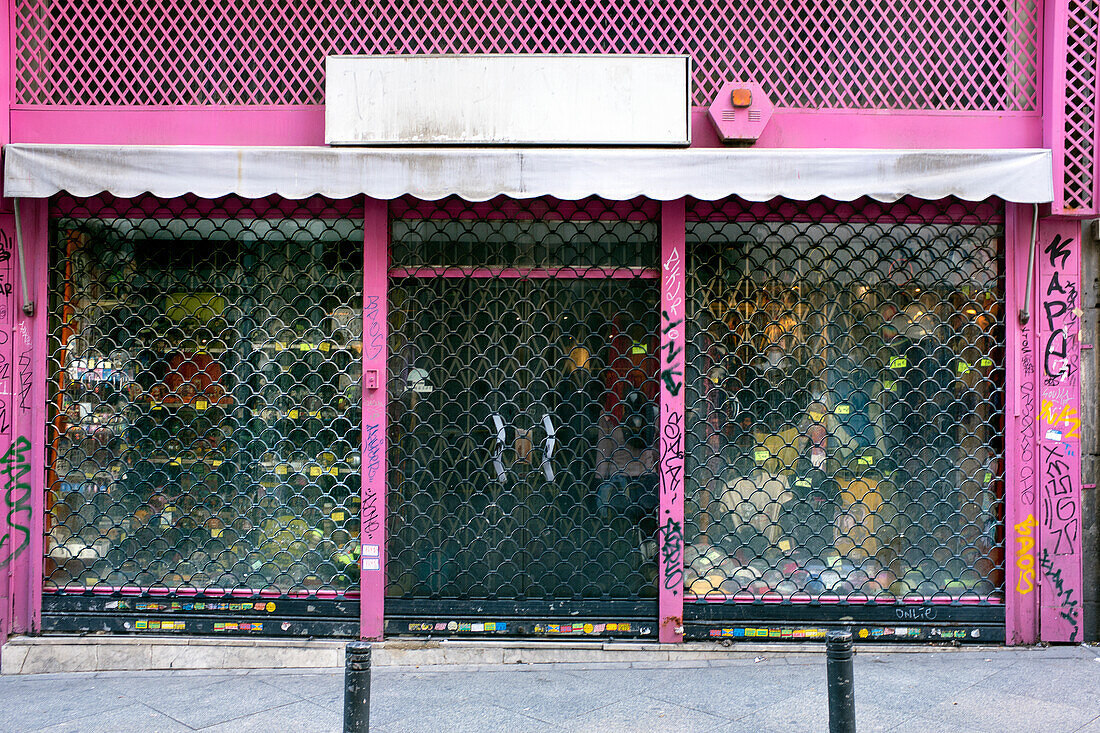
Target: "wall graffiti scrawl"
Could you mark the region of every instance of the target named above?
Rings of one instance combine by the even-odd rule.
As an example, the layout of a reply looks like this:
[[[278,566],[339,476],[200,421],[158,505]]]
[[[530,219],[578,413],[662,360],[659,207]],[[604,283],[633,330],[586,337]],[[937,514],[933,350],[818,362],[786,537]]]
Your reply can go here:
[[[1039,340],[1036,369],[1039,385],[1039,407],[1037,416],[1038,470],[1035,502],[1038,513],[1038,562],[1035,574],[1040,590],[1040,637],[1045,641],[1081,641],[1082,619],[1081,476],[1080,437],[1080,257],[1079,224],[1071,221],[1048,221],[1040,228],[1037,283],[1038,309],[1036,315]]]

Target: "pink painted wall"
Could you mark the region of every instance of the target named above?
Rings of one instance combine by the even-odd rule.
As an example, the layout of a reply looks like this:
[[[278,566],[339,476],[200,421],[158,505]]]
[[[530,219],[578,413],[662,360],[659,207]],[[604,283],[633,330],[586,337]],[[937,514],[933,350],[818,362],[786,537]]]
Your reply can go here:
[[[659,444],[658,567],[659,642],[683,642],[684,566],[684,452],[686,313],[685,201],[681,199],[662,204],[661,227],[661,370]]]
[[[367,198],[364,214],[363,415],[361,534],[361,592],[360,596],[361,636],[366,639],[381,639],[383,632],[383,613],[385,582],[385,548],[386,490],[387,374],[386,370],[387,342],[387,276],[389,236],[387,202]]]
[[[1025,298],[1034,209],[1029,206],[1009,204],[1006,208],[1006,390],[1005,531],[1005,572],[1006,642],[1011,645],[1035,643],[1038,639],[1038,605],[1036,495],[1038,382],[1036,372],[1036,299],[1033,291],[1029,299]],[[1017,313],[1026,308],[1029,314],[1028,324],[1022,326]]]
[[[1040,636],[1043,641],[1082,641],[1082,546],[1080,420],[1080,224],[1072,220],[1049,219],[1040,221],[1037,254],[1036,296],[1039,303],[1035,315],[1038,334],[1036,372],[1039,382],[1039,397],[1037,441],[1038,466],[1035,520],[1037,524],[1036,573],[1040,590]]]

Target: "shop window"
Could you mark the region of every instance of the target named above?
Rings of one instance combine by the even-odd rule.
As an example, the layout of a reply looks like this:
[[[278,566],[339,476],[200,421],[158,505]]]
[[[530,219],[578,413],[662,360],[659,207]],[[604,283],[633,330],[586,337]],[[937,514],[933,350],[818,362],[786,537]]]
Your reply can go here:
[[[434,599],[474,600],[599,601],[655,597],[656,435],[658,416],[658,228],[651,202],[491,202],[474,206],[450,199],[439,202],[398,201],[393,204],[390,284],[388,597],[413,602]]]
[[[731,200],[722,204],[694,203],[687,228],[689,314],[687,418],[687,535],[685,591],[696,601],[886,601],[999,602],[1002,597],[1004,358],[1003,231],[999,208],[992,204],[836,202],[751,204]]]
[[[51,365],[45,582],[48,591],[121,591],[257,594],[342,594],[358,585],[361,393],[362,222],[347,218],[348,206],[314,198],[305,202],[218,200],[82,200],[63,198],[53,202],[50,296]]]

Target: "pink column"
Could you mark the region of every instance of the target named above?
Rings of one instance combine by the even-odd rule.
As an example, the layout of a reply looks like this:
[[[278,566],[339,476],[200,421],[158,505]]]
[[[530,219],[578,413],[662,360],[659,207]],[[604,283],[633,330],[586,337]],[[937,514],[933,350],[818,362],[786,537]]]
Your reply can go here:
[[[1038,540],[1036,550],[1036,576],[1039,582],[1040,612],[1040,636],[1043,641],[1082,641],[1082,582],[1080,412],[1080,223],[1073,220],[1045,219],[1040,222],[1037,253],[1038,275],[1036,279],[1038,344],[1036,372],[1040,382],[1037,424],[1038,486],[1036,497]]]
[[[12,448],[13,408],[12,400],[13,390],[13,358],[12,327],[19,284],[15,276],[15,239],[14,216],[3,214],[0,218],[0,455],[7,455]],[[21,552],[18,548],[25,540],[21,530],[13,527],[8,515],[9,503],[9,487],[5,486],[5,502],[0,514],[0,593],[0,646],[4,643],[10,630],[10,616],[12,591],[11,560]],[[30,518],[15,512],[10,518],[17,526],[26,526],[25,520]],[[19,499],[17,486],[13,486],[10,495],[12,499]],[[4,484],[12,483],[9,475],[5,471]]]
[[[363,397],[362,406],[363,414],[361,528],[361,637],[365,639],[382,639],[384,622],[386,483],[386,389],[387,323],[388,210],[386,202],[368,198],[365,202],[364,225]]]
[[[662,204],[661,221],[661,377],[659,451],[660,466],[658,539],[659,551],[659,641],[664,642],[683,642],[684,460],[684,423],[685,403],[684,372],[686,339],[685,308],[685,201],[681,199]]]
[[[14,632],[38,631],[41,627],[41,599],[43,572],[43,548],[45,493],[45,447],[47,283],[47,206],[45,201],[23,199],[20,208],[29,299],[36,305],[33,316],[24,314],[17,261],[12,274],[15,308],[11,342],[13,391],[12,398],[12,440],[3,455],[2,477],[5,503],[4,512],[13,530],[8,537],[12,549],[4,551],[10,559],[12,612],[10,629]]]
[[[1006,208],[1006,394],[1005,447],[1006,455],[1004,475],[1005,493],[1005,574],[1006,644],[1034,644],[1038,639],[1038,592],[1036,550],[1036,494],[1037,379],[1036,372],[1036,299],[1033,291],[1029,302],[1025,302],[1033,212],[1032,206],[1008,204]],[[1026,307],[1030,317],[1027,325],[1021,325],[1018,312]]]

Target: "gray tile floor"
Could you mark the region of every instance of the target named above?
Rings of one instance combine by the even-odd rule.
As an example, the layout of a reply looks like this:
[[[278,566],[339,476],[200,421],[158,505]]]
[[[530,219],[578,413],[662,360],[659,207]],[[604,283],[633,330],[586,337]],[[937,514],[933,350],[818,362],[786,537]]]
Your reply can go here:
[[[780,653],[760,657],[698,662],[448,666],[375,668],[372,679],[371,729],[374,733],[492,731],[718,731],[723,732],[824,731],[828,725],[824,654]],[[0,731],[115,732],[144,731],[341,731],[343,695],[342,670],[286,670],[81,673],[0,677]],[[1093,731],[1100,732],[1100,650],[1089,647],[1058,647],[1045,649],[921,650],[889,654],[861,648],[855,666],[858,731]]]

